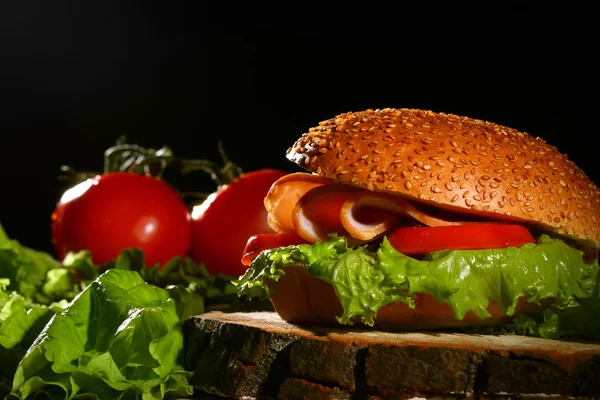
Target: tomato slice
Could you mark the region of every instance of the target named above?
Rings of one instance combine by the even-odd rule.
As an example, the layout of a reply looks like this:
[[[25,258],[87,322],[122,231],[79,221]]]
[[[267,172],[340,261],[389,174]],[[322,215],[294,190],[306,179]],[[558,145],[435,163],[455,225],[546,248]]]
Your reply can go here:
[[[390,244],[397,250],[404,254],[411,256],[421,255],[438,250],[473,250],[503,248],[512,246],[519,247],[528,243],[535,243],[535,239],[524,226],[499,223],[470,223],[462,225],[427,227],[404,227],[396,229],[387,235]]]
[[[249,266],[254,258],[262,251],[292,245],[310,243],[295,233],[277,234],[264,233],[266,234],[258,234],[249,238],[243,252],[242,262],[245,266]]]
[[[524,226],[499,223],[469,223],[471,224],[431,227],[404,227],[396,229],[387,235],[390,244],[397,250],[409,256],[420,256],[437,250],[477,250],[512,247],[519,247],[528,243],[536,243],[535,239]],[[249,266],[254,258],[262,251],[297,244],[310,243],[295,233],[277,234],[258,234],[249,238],[243,253],[242,260],[242,265]]]

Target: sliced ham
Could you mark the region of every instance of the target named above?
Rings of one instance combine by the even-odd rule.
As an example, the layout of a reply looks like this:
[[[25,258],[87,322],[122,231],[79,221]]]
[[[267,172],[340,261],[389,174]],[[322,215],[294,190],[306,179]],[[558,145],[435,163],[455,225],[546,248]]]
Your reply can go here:
[[[299,172],[287,175],[275,182],[265,198],[264,203],[269,214],[268,223],[277,233],[290,233],[295,232],[310,243],[327,241],[331,232],[348,238],[349,245],[364,243],[382,236],[399,225],[402,219],[410,219],[409,224],[415,222],[430,226],[459,225],[463,222],[447,221],[428,214],[418,209],[405,199],[397,195],[366,190],[349,185],[336,183],[331,179],[308,173]]]
[[[363,190],[349,197],[340,209],[340,220],[346,231],[354,238],[365,241],[372,240],[384,234],[397,226],[399,217],[409,217],[424,225],[433,226],[458,225],[462,222],[448,221],[431,216],[416,208],[407,201],[399,196],[380,192],[367,191]]]
[[[300,198],[307,192],[314,187],[332,183],[331,179],[308,173],[299,172],[286,175],[275,182],[270,189],[264,201],[265,207],[269,214],[268,221],[270,227],[278,233],[290,233],[295,231],[294,225],[292,219],[293,209]]]
[[[310,242],[322,242],[328,240],[330,233],[335,233],[339,236],[350,236],[340,221],[340,211],[349,198],[354,194],[363,190],[346,184],[333,184],[323,185],[312,188],[301,197],[293,209],[292,219],[296,233],[304,239]]]

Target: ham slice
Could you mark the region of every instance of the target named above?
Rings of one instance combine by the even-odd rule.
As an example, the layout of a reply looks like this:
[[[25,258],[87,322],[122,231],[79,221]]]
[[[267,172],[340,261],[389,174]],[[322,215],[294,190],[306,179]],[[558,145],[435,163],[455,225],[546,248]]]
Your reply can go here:
[[[272,229],[279,233],[290,233],[295,232],[310,243],[327,241],[331,232],[347,237],[349,245],[364,243],[382,236],[399,225],[402,219],[410,219],[409,224],[415,222],[429,226],[459,225],[463,222],[447,221],[425,213],[400,196],[388,193],[370,191],[346,184],[336,183],[331,179],[312,174],[299,172],[286,175],[273,184],[264,201],[265,206],[269,214],[268,221]]]
[[[342,224],[340,218],[340,211],[352,194],[362,191],[363,190],[349,185],[333,183],[312,188],[303,195],[296,204],[293,210],[292,220],[297,234],[306,240],[312,243],[317,242],[322,242],[328,240],[330,233],[335,233],[339,236],[352,237]]]
[[[332,183],[333,180],[312,174],[300,172],[286,175],[275,182],[273,184],[264,200],[265,207],[269,214],[268,221],[270,227],[278,233],[291,233],[295,231],[294,225],[292,220],[293,210],[299,199],[307,192],[314,187]]]
[[[448,221],[431,216],[416,208],[406,200],[399,196],[380,192],[367,191],[363,190],[353,195],[345,202],[340,211],[340,219],[343,226],[350,235],[355,238],[360,240],[367,241],[372,240],[384,234],[397,226],[399,221],[397,217],[409,217],[419,222],[424,225],[431,226],[459,225],[461,222]]]

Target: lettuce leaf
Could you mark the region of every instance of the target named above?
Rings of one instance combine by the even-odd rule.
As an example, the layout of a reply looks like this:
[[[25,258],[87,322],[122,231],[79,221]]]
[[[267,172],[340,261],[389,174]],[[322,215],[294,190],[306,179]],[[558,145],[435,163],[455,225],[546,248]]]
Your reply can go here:
[[[85,250],[77,253],[68,253],[63,262],[64,267],[80,274],[84,287],[105,271],[112,269],[138,272],[145,282],[167,289],[176,302],[179,317],[183,320],[190,316],[199,314],[204,312],[207,305],[216,304],[229,304],[239,300],[236,294],[237,290],[231,283],[232,277],[221,275],[211,275],[203,264],[197,264],[189,257],[174,257],[164,265],[155,265],[149,268],[145,263],[144,253],[139,248],[129,248],[120,253],[116,260],[101,266],[95,265],[92,260],[91,253]]]
[[[0,366],[0,395],[3,399],[10,391],[12,387],[12,377],[20,361],[46,324],[54,314],[65,309],[68,303],[64,301],[47,306],[34,303],[15,292],[7,292],[1,289],[0,294],[0,358],[2,362]]]
[[[439,303],[448,303],[459,321],[469,311],[481,318],[489,317],[487,307],[491,301],[497,302],[506,315],[513,315],[519,297],[526,296],[530,302],[537,303],[546,298],[555,298],[553,307],[537,320],[516,319],[512,332],[548,337],[585,336],[600,337],[600,325],[583,321],[592,314],[600,317],[598,293],[599,268],[597,259],[591,267],[583,262],[583,253],[558,240],[545,235],[540,236],[537,243],[503,249],[442,251],[431,253],[423,260],[414,259],[396,251],[385,237],[378,249],[372,250],[366,247],[349,248],[344,238],[333,235],[328,242],[311,245],[294,245],[262,252],[253,262],[251,268],[235,283],[240,296],[267,298],[271,292],[266,282],[270,279],[277,280],[284,275],[286,266],[303,266],[314,276],[331,283],[343,308],[343,314],[337,318],[341,324],[352,324],[357,317],[364,323],[372,326],[377,312],[384,305],[395,302],[402,302],[413,308],[412,294],[425,293],[434,296]]]
[[[22,399],[44,395],[51,399],[69,399],[85,394],[85,398],[144,399],[163,399],[166,394],[185,397],[193,394],[193,387],[187,382],[191,374],[182,368],[183,335],[174,300],[170,298],[167,290],[146,283],[137,272],[111,269],[101,275],[73,300],[65,311],[54,315],[34,342],[18,365],[13,382],[11,398]]]
[[[16,292],[35,303],[48,305],[54,302],[66,299],[72,299],[79,291],[71,278],[68,269],[63,268],[62,264],[45,252],[37,251],[21,245],[18,241],[9,239],[0,224],[0,277],[7,279],[8,283],[6,290]]]
[[[72,398],[151,399],[174,396],[186,397],[193,391],[188,381],[191,375],[183,370],[181,355],[182,341],[181,322],[191,316],[204,312],[206,305],[241,302],[229,276],[210,275],[203,265],[194,263],[190,258],[175,257],[165,265],[146,266],[143,251],[134,248],[123,251],[115,261],[102,265],[94,265],[89,251],[70,253],[61,264],[49,254],[31,249],[8,237],[0,224],[0,368],[0,399],[12,392],[10,398],[30,398],[39,396],[54,399]]]

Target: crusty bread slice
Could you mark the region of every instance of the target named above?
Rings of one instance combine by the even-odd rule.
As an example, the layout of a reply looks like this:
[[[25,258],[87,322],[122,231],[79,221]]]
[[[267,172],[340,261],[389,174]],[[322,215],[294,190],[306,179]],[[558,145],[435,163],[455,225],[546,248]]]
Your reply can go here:
[[[600,343],[577,343],[516,336],[497,336],[431,332],[392,333],[367,329],[288,324],[274,312],[230,313],[214,311],[190,318],[183,324],[186,344],[185,368],[194,372],[194,387],[210,394],[236,398],[327,399],[397,399],[421,397],[461,398],[546,398],[550,394],[556,398],[595,398],[600,395]]]

